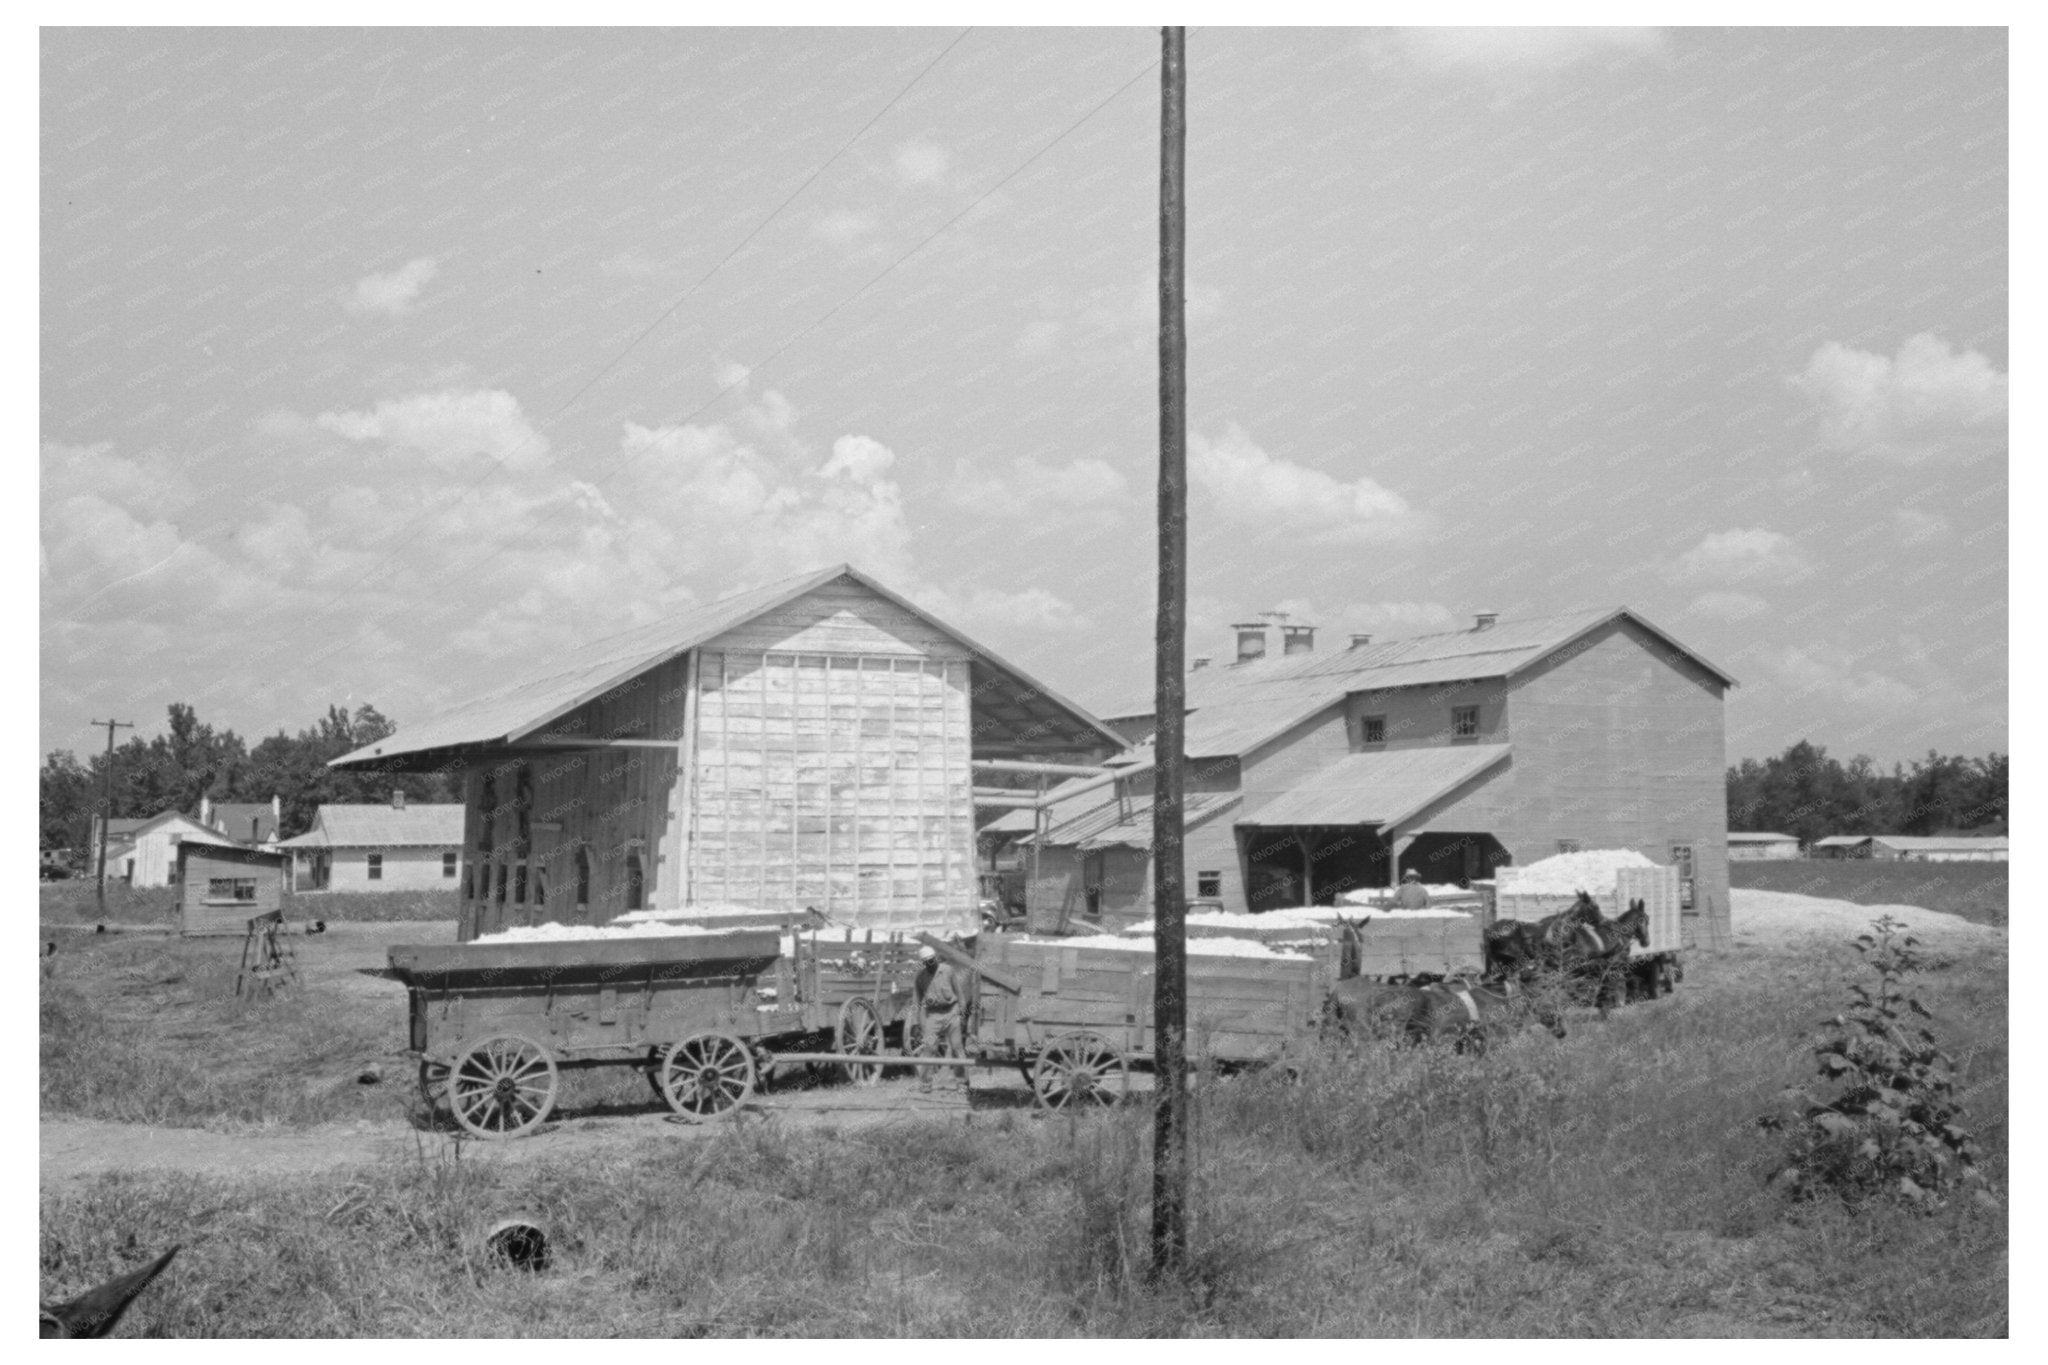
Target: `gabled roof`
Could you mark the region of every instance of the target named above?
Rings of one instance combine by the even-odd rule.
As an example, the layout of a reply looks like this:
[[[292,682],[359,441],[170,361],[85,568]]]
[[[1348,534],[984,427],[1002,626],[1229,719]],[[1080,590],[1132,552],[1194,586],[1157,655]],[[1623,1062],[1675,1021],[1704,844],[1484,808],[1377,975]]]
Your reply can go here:
[[[1043,842],[1048,846],[1075,846],[1085,851],[1116,846],[1145,849],[1152,847],[1153,805],[1150,794],[1137,794],[1121,800],[1099,788],[1053,808],[1048,813],[1048,828]],[[1241,794],[1232,792],[1196,792],[1183,795],[1184,828],[1190,828],[1241,801]],[[1015,810],[1005,813],[1004,822],[1023,816],[1021,844],[1034,843],[1033,811]],[[983,827],[985,831],[1003,822],[997,821]],[[1009,830],[1020,828],[1013,822]]]
[[[1188,720],[1185,752],[1191,756],[1243,755],[1355,692],[1515,677],[1611,623],[1625,618],[1730,686],[1737,680],[1630,608],[1612,608],[1502,621],[1484,630],[1464,630],[1382,642],[1346,650],[1269,657],[1256,663],[1204,668],[1187,675]],[[1150,717],[1156,704],[1149,696],[1129,698],[1102,713],[1113,720]]]
[[[1875,836],[1863,835],[1840,835],[1824,837],[1814,841],[1813,847],[1847,847],[1866,842]]]
[[[1991,850],[2009,851],[2010,841],[2006,836],[1913,836],[1879,835],[1871,837],[1873,842],[1890,847],[1901,852]]]
[[[990,719],[1036,736],[1032,746],[1042,749],[1123,748],[1124,740],[1095,717],[959,632],[849,565],[841,564],[744,591],[685,611],[654,624],[595,641],[564,654],[564,663],[331,761],[330,766],[405,767],[391,760],[435,752],[511,745],[636,676],[746,622],[840,578],[848,578],[953,638],[970,651],[977,747],[983,722]]]
[[[438,847],[459,849],[463,840],[465,806],[455,803],[411,804],[397,809],[386,803],[322,805],[317,810],[313,828],[304,834],[280,842],[281,848],[349,847]]]
[[[1729,831],[1726,838],[1731,842],[1797,842],[1797,837],[1789,834],[1767,832],[1747,832]]]
[[[211,805],[210,810],[213,827],[241,842],[261,843],[275,836],[277,817],[271,803],[259,803],[224,803]],[[255,821],[256,834],[252,840],[250,833],[251,821]]]
[[[154,816],[132,821],[113,820],[109,822],[109,841],[122,840],[132,845],[148,834],[173,823],[181,823],[188,828],[180,832],[182,837],[196,838],[204,842],[227,844],[239,842],[199,822],[196,818],[175,810],[166,810]],[[125,831],[121,828],[124,823],[129,826]]]
[[[1406,822],[1466,782],[1505,762],[1512,752],[1509,744],[1465,744],[1349,754],[1302,778],[1240,823],[1264,827],[1375,825],[1386,829]]]

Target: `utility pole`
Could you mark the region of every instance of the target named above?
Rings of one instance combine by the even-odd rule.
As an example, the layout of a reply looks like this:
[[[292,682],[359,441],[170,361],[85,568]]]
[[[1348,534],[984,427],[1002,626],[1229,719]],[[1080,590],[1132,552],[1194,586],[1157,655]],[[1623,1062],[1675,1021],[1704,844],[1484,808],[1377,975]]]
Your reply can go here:
[[[1156,708],[1153,835],[1155,904],[1155,1114],[1151,1272],[1159,1278],[1183,1271],[1187,1249],[1186,1201],[1189,1188],[1186,1053],[1186,937],[1183,850],[1186,592],[1186,347],[1184,305],[1185,211],[1185,29],[1163,27],[1160,165],[1158,595],[1155,643]]]
[[[101,922],[105,920],[105,870],[108,835],[111,813],[112,776],[114,757],[114,735],[116,728],[134,728],[133,723],[95,720],[90,723],[94,726],[105,725],[108,731],[103,772],[103,787],[100,818],[96,876],[96,896]]]

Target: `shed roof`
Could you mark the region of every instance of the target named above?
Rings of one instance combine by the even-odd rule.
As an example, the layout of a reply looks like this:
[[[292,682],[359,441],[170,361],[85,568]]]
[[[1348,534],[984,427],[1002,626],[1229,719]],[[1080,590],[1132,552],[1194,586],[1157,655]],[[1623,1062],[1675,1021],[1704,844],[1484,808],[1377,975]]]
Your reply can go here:
[[[1873,836],[1865,835],[1840,835],[1838,836],[1827,836],[1814,841],[1814,847],[1846,847],[1870,841]]]
[[[348,847],[460,847],[463,839],[465,806],[455,803],[425,803],[396,808],[386,803],[322,805],[317,810],[313,828],[304,834],[279,842],[281,848]]]
[[[1044,842],[1048,846],[1075,846],[1085,851],[1116,846],[1144,849],[1152,847],[1153,802],[1150,794],[1134,795],[1122,800],[1098,790],[1064,803],[1073,810],[1052,809]],[[1192,827],[1241,801],[1241,794],[1222,792],[1187,793],[1183,798],[1184,827]],[[1036,835],[1027,833],[1018,843],[1036,843]],[[1011,811],[1009,815],[1031,817],[1030,811]]]
[[[1913,836],[1880,835],[1870,836],[1873,841],[1902,852],[1992,850],[2009,851],[2009,838],[2002,836]]]
[[[1512,748],[1507,744],[1466,744],[1350,754],[1300,779],[1242,823],[1260,826],[1356,825],[1395,826],[1407,821],[1464,783],[1508,760]]]
[[[1463,630],[1382,642],[1346,650],[1269,657],[1259,662],[1202,669],[1187,675],[1188,717],[1185,750],[1191,757],[1246,753],[1350,694],[1382,689],[1516,676],[1614,621],[1626,618],[1729,686],[1737,680],[1634,610],[1622,607],[1500,621],[1484,630]],[[1101,713],[1113,719],[1149,717],[1156,709],[1150,695],[1126,699]]]
[[[1789,834],[1766,832],[1745,832],[1729,831],[1726,838],[1731,842],[1761,843],[1766,842],[1797,842],[1797,837]]]
[[[696,646],[837,579],[847,577],[945,633],[969,649],[977,753],[984,749],[984,723],[1015,737],[1014,749],[1047,751],[1123,747],[1123,739],[1101,721],[954,629],[849,565],[841,564],[727,596],[646,626],[594,641],[564,656],[564,663],[333,760],[330,766],[396,769],[433,765],[425,757],[457,750],[512,746],[568,712]]]

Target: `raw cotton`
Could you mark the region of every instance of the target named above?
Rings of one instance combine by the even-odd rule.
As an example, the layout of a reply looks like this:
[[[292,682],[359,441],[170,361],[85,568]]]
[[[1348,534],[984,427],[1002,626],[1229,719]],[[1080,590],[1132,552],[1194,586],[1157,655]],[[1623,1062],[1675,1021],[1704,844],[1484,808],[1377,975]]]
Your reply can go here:
[[[1738,946],[1779,944],[1820,937],[1846,942],[1869,930],[1872,922],[1885,914],[1903,922],[1910,933],[1927,941],[1955,944],[1998,941],[2005,937],[2005,931],[1930,909],[1905,905],[1866,906],[1834,899],[1755,889],[1735,888],[1730,891],[1731,925]]]
[[[1360,888],[1338,894],[1339,905],[1350,906],[1373,906],[1379,901],[1391,898],[1396,892],[1385,888]],[[1474,893],[1455,884],[1424,884],[1423,888],[1433,900],[1473,899]]]
[[[1572,895],[1582,890],[1595,895],[1612,890],[1616,884],[1616,873],[1621,868],[1659,866],[1651,859],[1629,849],[1598,849],[1557,855],[1520,868],[1506,867],[1499,869],[1497,885],[1501,893],[1544,895]]]
[[[1190,939],[1186,946],[1190,955],[1300,960],[1307,960],[1306,954],[1282,951],[1257,941],[1233,938]],[[1067,938],[1012,937],[1009,941],[1013,943],[1070,948],[1103,949],[1124,952],[1149,952],[1153,946],[1146,940],[1105,935]]]

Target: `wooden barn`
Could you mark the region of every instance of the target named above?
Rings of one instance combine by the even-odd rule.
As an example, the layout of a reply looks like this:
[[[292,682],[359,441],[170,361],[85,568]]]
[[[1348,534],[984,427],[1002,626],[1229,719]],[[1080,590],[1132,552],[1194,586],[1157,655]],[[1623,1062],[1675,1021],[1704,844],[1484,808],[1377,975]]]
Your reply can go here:
[[[1119,736],[1089,714],[862,573],[842,565],[738,594],[573,651],[554,668],[334,761],[340,767],[461,773],[466,797],[460,939],[534,922],[600,923],[640,910],[703,915],[821,910],[834,924],[879,931],[974,932],[977,926],[973,767],[1121,748]]]
[[[1436,885],[1486,879],[1499,867],[1583,849],[1630,848],[1679,871],[1687,938],[1713,946],[1729,941],[1723,697],[1734,679],[1637,613],[1618,608],[1513,621],[1483,614],[1470,630],[1378,643],[1358,635],[1344,651],[1316,652],[1311,627],[1284,626],[1283,650],[1268,654],[1265,622],[1239,626],[1238,662],[1189,673],[1186,881],[1193,899],[1251,911],[1333,902],[1344,890],[1390,885],[1410,867]],[[1011,810],[988,827],[1026,848],[1027,910],[1034,927],[1105,925],[1150,915],[1151,700],[1144,697],[1105,714],[1130,741],[1127,780],[1068,784],[1043,811]]]
[[[281,855],[248,847],[185,842],[178,849],[180,930],[183,935],[244,935],[249,919],[282,908],[285,858]]]

